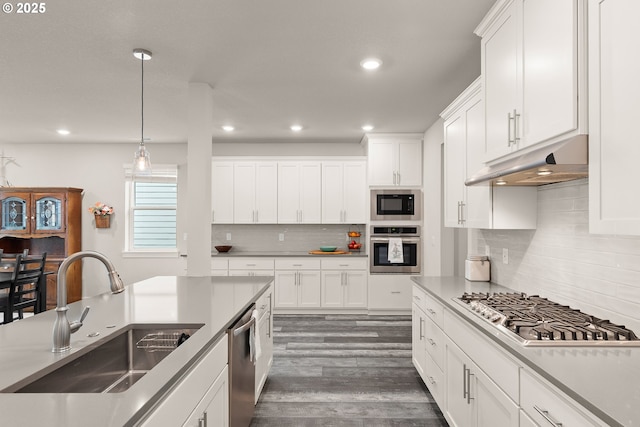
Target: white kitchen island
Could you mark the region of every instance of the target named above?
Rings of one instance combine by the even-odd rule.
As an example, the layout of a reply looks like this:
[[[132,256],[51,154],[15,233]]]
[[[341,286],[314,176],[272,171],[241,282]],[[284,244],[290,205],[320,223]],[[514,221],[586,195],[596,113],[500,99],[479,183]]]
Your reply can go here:
[[[0,393],[0,410],[2,425],[48,426],[121,426],[138,425],[152,412],[160,408],[166,395],[187,377],[190,370],[209,352],[226,338],[226,329],[269,289],[274,277],[194,277],[163,276],[152,278],[127,286],[121,294],[106,293],[70,304],[68,314],[69,320],[76,320],[86,305],[92,307],[81,329],[71,336],[71,351],[60,354],[52,354],[52,331],[56,314],[53,310],[0,327],[0,390],[4,390],[28,378],[35,378],[65,363],[65,359],[107,340],[129,325],[167,325],[180,324],[203,325],[193,335],[127,390],[119,393]],[[183,408],[195,409],[203,396],[182,395]]]

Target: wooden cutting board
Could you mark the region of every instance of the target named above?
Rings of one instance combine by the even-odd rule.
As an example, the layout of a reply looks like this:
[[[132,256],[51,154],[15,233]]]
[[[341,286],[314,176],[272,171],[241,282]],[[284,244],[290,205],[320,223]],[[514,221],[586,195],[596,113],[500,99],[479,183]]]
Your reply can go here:
[[[327,252],[319,250],[313,250],[308,252],[310,253],[308,254],[321,255],[349,255],[352,253],[350,252],[338,250],[330,252]]]

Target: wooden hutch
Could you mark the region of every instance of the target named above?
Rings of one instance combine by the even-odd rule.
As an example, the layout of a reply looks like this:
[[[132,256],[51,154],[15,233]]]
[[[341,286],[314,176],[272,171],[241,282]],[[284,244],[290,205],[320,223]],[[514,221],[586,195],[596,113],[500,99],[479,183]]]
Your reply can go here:
[[[30,254],[47,254],[46,270],[54,273],[47,276],[47,309],[55,308],[57,303],[57,272],[62,261],[70,255],[81,250],[81,215],[82,189],[75,188],[29,187],[1,187],[0,192],[0,247],[6,253],[18,253],[28,248]],[[69,268],[67,274],[67,303],[80,300],[82,296],[82,262],[75,262]]]

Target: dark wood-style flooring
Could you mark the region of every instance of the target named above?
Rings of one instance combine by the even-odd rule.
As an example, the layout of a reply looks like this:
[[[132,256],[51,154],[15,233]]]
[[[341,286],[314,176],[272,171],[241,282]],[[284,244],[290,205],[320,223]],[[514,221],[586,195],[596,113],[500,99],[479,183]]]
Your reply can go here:
[[[442,414],[411,362],[411,316],[323,315],[275,315],[274,320],[274,363],[263,392],[257,405],[251,427],[305,427],[310,426],[361,427],[433,427],[448,426]]]

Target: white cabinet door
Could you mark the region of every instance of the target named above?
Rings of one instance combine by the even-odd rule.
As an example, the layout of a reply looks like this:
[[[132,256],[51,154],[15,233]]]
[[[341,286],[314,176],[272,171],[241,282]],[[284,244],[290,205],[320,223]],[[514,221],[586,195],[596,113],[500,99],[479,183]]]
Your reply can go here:
[[[275,308],[294,308],[298,306],[298,277],[296,271],[275,271]]]
[[[466,151],[465,155],[466,161],[466,171],[465,178],[468,178],[480,170],[483,166],[482,162],[485,145],[485,137],[484,132],[485,126],[484,107],[484,103],[479,93],[465,104],[465,113]],[[490,186],[481,185],[477,186],[464,187],[466,191],[465,204],[461,210],[465,226],[469,228],[482,228],[487,229],[492,227],[492,209],[497,209],[500,207],[492,206],[492,190]],[[496,228],[499,228],[499,224],[496,224]]]
[[[489,161],[510,153],[517,142],[518,135],[515,128],[520,118],[514,116],[521,114],[520,100],[521,86],[521,52],[520,25],[518,21],[521,14],[521,0],[514,0],[493,24],[487,33],[482,35],[481,47],[482,51],[481,70],[485,100],[485,161]]]
[[[299,278],[298,295],[298,306],[302,308],[305,307],[313,308],[321,306],[321,282],[320,271],[298,271]]]
[[[524,147],[574,130],[578,127],[578,56],[576,52],[578,44],[578,0],[559,1],[555,0],[523,0],[523,28],[522,32],[523,56],[522,140]]]
[[[369,185],[395,185],[395,175],[397,167],[397,147],[394,141],[382,139],[384,140],[370,140],[368,145],[369,173]]]
[[[640,98],[640,62],[635,53],[640,52],[640,39],[634,33],[640,11],[640,2],[631,0],[623,1],[613,0],[589,1],[589,219],[589,232],[624,235],[640,235],[640,199],[637,195],[637,185],[633,177],[633,171],[637,169],[640,156],[640,146],[637,142],[638,102]]]
[[[344,271],[344,308],[366,308],[367,306],[368,273],[365,269],[361,271]]]
[[[352,162],[345,162],[343,165],[343,190],[344,188],[343,208],[345,212],[343,222],[351,224],[360,224],[368,222],[368,207],[367,170],[365,161],[356,161]]]
[[[321,223],[321,167],[320,162],[279,162],[278,167],[278,223]]]
[[[221,224],[226,224],[233,223],[234,219],[233,214],[234,203],[233,184],[233,162],[228,162],[212,161],[212,185],[211,189],[212,193],[212,223]]]
[[[367,207],[366,163],[362,161],[354,161],[352,162],[323,162],[322,167],[322,223],[367,223]]]
[[[402,186],[422,186],[422,141],[402,141],[398,141],[398,149],[397,160],[398,164],[397,168],[397,185]]]
[[[344,293],[343,272],[338,270],[326,271],[323,270],[321,274],[321,279],[322,289],[321,293],[322,297],[322,307],[330,307],[339,308],[344,306]]]
[[[322,167],[322,223],[328,224],[331,223],[343,223],[343,211],[344,191],[343,187],[344,183],[342,162],[323,162]]]
[[[256,162],[255,206],[256,212],[255,223],[272,224],[277,223],[277,162]]]
[[[223,371],[216,379],[187,421],[183,425],[183,427],[199,427],[204,426],[229,427],[229,392],[228,369],[226,366]]]
[[[444,225],[447,227],[454,227],[458,228],[464,226],[463,217],[463,210],[466,199],[465,195],[466,163],[466,136],[464,118],[464,111],[460,110],[444,122]]]
[[[413,364],[423,380],[424,382],[426,377],[425,372],[426,359],[427,355],[426,349],[425,330],[425,324],[426,316],[417,304],[413,302],[412,307],[412,358]]]
[[[234,196],[234,223],[246,224],[255,222],[255,186],[256,176],[255,163],[251,162],[234,162],[233,182]]]

